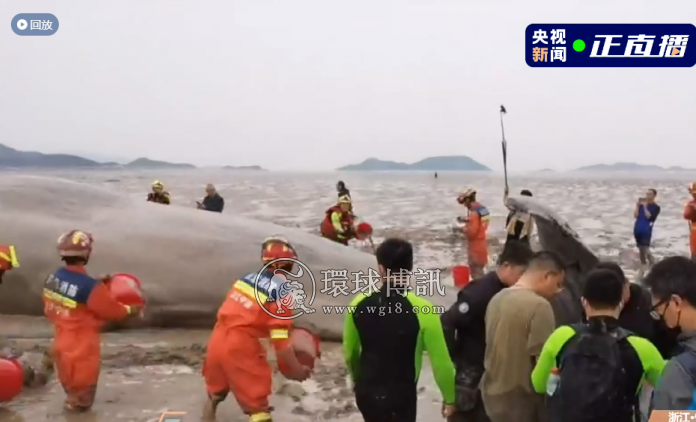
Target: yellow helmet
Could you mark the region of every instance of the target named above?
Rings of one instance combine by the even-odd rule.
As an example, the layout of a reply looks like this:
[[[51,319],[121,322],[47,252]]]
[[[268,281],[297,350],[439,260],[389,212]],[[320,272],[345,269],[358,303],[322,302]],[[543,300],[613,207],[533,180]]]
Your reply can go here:
[[[155,190],[162,190],[164,189],[164,185],[159,180],[155,180],[152,184],[152,189]]]
[[[694,193],[696,193],[696,182],[692,183],[689,187],[689,192],[693,194]]]
[[[352,204],[351,198],[350,197],[346,195],[343,195],[338,198],[338,203],[341,204]]]

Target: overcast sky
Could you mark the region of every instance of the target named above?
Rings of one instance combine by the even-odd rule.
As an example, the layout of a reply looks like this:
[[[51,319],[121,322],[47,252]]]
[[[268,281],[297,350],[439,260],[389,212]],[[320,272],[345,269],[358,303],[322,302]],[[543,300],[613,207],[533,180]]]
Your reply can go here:
[[[524,30],[529,23],[696,23],[696,1],[600,0],[569,1],[547,0],[473,2],[458,0],[245,0],[190,0],[48,1],[2,0],[0,42],[0,142],[22,150],[81,153],[104,158],[150,158],[204,165],[260,165],[272,169],[330,169],[371,157],[410,162],[430,156],[465,154],[495,169],[502,169],[498,105],[505,104],[510,171],[571,168],[601,162],[627,161],[696,167],[696,69],[530,69],[524,61]],[[9,27],[16,13],[51,12],[60,20],[60,30],[52,37],[19,37]]]

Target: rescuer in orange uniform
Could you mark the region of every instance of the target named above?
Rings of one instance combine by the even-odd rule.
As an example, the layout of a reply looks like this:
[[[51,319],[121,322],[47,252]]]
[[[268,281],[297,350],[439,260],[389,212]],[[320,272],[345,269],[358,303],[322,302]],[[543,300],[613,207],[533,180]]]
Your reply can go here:
[[[692,200],[688,202],[685,208],[683,216],[688,222],[689,227],[690,243],[690,251],[692,260],[696,261],[696,181],[690,185],[689,191],[692,196]]]
[[[153,202],[168,205],[171,203],[171,198],[169,193],[164,190],[164,185],[159,181],[157,180],[152,183],[152,192],[148,194],[147,199],[148,202]]]
[[[270,338],[278,360],[285,363],[293,379],[301,381],[309,377],[311,370],[298,361],[289,339],[289,331],[292,324],[288,314],[280,312],[274,300],[267,300],[282,294],[281,287],[284,279],[274,272],[281,269],[292,273],[293,263],[287,261],[269,264],[262,272],[248,274],[235,282],[217,314],[217,322],[209,340],[203,371],[208,397],[203,416],[206,421],[214,421],[217,407],[230,391],[251,422],[272,422],[268,397],[272,394],[272,370],[267,361],[265,348],[259,341],[263,338]],[[287,240],[279,237],[272,237],[265,240],[262,247],[262,260],[264,265],[281,258],[297,260],[297,253]]]
[[[14,246],[0,245],[0,285],[2,282],[5,272],[19,267],[19,264]]]
[[[338,203],[327,210],[325,217],[321,224],[320,228],[322,236],[333,241],[344,245],[348,245],[348,241],[356,236],[354,224],[354,216],[352,212],[352,202],[350,196],[344,195],[339,197]]]
[[[468,213],[467,217],[458,217],[458,221],[466,223],[464,230],[468,243],[468,262],[473,280],[484,276],[484,268],[488,262],[487,232],[490,216],[488,209],[476,201],[476,191],[471,188],[460,195],[457,199],[458,203],[462,204],[468,209]]]
[[[55,335],[52,352],[60,381],[67,395],[64,409],[79,412],[89,410],[94,401],[100,368],[100,328],[106,320],[120,320],[132,314],[140,314],[141,307],[122,305],[113,299],[107,287],[108,277],[96,279],[87,274],[85,268],[92,250],[93,239],[90,233],[73,230],[64,234],[59,238],[57,247],[59,254],[65,265],[50,275],[46,280],[43,291],[44,313],[53,322]]]

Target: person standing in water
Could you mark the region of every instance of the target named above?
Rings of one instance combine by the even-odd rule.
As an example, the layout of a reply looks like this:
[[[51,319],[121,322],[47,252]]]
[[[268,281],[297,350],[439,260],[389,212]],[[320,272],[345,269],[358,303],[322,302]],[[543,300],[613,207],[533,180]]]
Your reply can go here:
[[[152,183],[152,192],[148,194],[147,198],[147,202],[152,202],[161,204],[170,205],[171,201],[170,194],[164,190],[164,184],[157,180]]]
[[[530,214],[517,212],[510,210],[506,222],[507,235],[506,244],[511,241],[516,241],[524,243],[529,246],[530,242],[530,238],[534,228],[534,219]],[[529,197],[533,196],[531,191],[525,189],[520,192],[521,196]],[[507,204],[508,198],[508,191],[506,190],[504,197],[504,204],[509,208]]]
[[[344,182],[342,181],[338,181],[336,187],[337,191],[337,195],[339,198],[345,196],[349,198],[351,198],[350,190],[346,187]]]
[[[635,219],[634,228],[634,236],[640,256],[641,267],[637,278],[642,279],[647,268],[654,265],[654,258],[650,250],[650,246],[653,226],[661,210],[660,206],[655,202],[655,198],[658,192],[654,189],[648,189],[645,197],[639,199],[635,206],[633,215]]]
[[[687,204],[685,208],[683,216],[685,220],[687,220],[689,225],[690,247],[691,259],[696,263],[696,182],[691,184],[689,191],[693,198]]]
[[[202,209],[208,211],[222,213],[224,206],[224,200],[217,192],[213,184],[208,184],[205,189],[206,195],[203,200],[197,203],[198,209]]]
[[[356,231],[354,225],[354,216],[352,212],[352,203],[349,196],[340,196],[337,204],[327,210],[325,214],[325,217],[320,226],[320,231],[322,236],[333,241],[347,246],[349,241],[356,237]]]
[[[470,268],[472,279],[482,278],[484,274],[484,269],[488,262],[487,233],[490,218],[490,214],[487,208],[476,201],[476,190],[470,189],[463,193],[457,198],[457,202],[467,208],[468,212],[467,217],[458,217],[457,221],[461,223],[466,223],[464,230],[468,243],[468,264]]]

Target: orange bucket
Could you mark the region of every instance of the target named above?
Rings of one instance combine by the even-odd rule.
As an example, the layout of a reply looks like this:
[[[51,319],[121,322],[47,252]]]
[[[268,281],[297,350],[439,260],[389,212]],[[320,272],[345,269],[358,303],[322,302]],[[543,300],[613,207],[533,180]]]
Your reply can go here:
[[[11,400],[17,396],[22,391],[24,376],[24,371],[21,364],[15,359],[0,359],[0,402],[6,402]]]
[[[141,287],[140,281],[132,275],[123,273],[118,273],[113,275],[108,284],[108,286],[112,296],[120,303],[127,305],[145,306],[145,297]]]
[[[290,332],[290,341],[298,361],[303,365],[313,369],[317,360],[320,356],[320,340],[318,336],[303,328],[292,328]],[[289,374],[289,369],[283,361],[279,359],[278,364],[279,370],[285,375]]]
[[[469,283],[470,279],[470,270],[468,266],[455,266],[452,270],[453,279],[455,287],[464,287]]]

